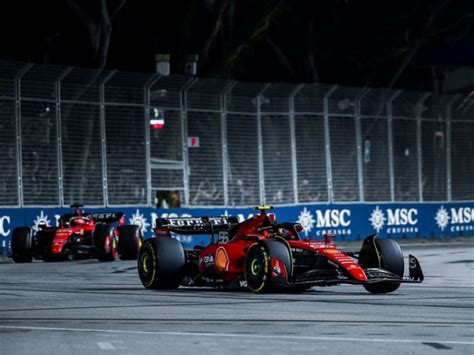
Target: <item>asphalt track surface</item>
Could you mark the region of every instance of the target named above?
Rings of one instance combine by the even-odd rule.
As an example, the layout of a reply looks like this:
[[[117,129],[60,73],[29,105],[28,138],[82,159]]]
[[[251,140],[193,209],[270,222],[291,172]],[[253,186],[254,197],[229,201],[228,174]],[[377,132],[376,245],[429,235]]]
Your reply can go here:
[[[0,354],[175,354],[322,354],[474,354],[474,242],[461,243],[402,245],[405,255],[412,253],[420,259],[426,278],[423,284],[404,284],[394,294],[374,295],[367,293],[362,287],[350,285],[312,289],[302,294],[259,294],[198,288],[183,288],[173,291],[145,290],[138,279],[135,261],[121,261],[102,263],[92,260],[53,263],[35,262],[28,264],[0,263]]]

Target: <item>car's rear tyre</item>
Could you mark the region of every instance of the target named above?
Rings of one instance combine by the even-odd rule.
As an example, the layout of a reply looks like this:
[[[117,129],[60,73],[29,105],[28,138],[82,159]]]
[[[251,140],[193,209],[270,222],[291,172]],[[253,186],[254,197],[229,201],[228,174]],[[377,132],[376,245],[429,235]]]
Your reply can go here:
[[[288,247],[283,243],[276,240],[269,240],[253,244],[248,250],[245,258],[244,271],[248,289],[256,293],[265,292],[277,288],[286,286],[288,278],[292,271],[292,267],[290,253]],[[281,274],[272,279],[272,259],[276,259],[282,262],[282,266],[278,265]],[[280,270],[284,267],[285,270]]]
[[[141,239],[140,227],[136,225],[124,225],[117,228],[119,237],[118,244],[118,254],[120,255],[120,259],[125,260],[136,260],[140,249],[142,238]]]
[[[32,239],[32,231],[30,227],[18,227],[13,229],[11,244],[12,254],[12,258],[14,262],[19,263],[28,263],[32,261],[32,253],[31,249],[32,247],[31,243]]]
[[[184,276],[183,272],[185,264],[185,257],[184,250],[180,242],[170,237],[153,237],[144,241],[140,249],[138,259],[138,271],[140,279],[145,288],[152,289],[175,289],[179,287],[183,280]]]
[[[391,239],[374,238],[373,240],[379,257],[366,258],[368,265],[364,265],[364,268],[371,267],[382,268],[391,272],[403,278],[404,270],[404,262],[403,253],[398,243]],[[400,287],[400,283],[395,282],[395,283],[365,284],[364,283],[364,288],[371,293],[388,293],[393,292]]]
[[[115,236],[113,227],[109,225],[101,223],[95,225],[92,237],[96,253],[96,258],[100,261],[114,261],[117,256],[117,244]]]

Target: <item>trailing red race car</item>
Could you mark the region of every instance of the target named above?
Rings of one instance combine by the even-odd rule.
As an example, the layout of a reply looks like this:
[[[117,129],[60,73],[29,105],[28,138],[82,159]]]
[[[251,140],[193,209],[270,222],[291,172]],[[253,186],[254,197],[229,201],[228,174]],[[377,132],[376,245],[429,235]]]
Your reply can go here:
[[[72,205],[75,209],[73,213],[66,214],[59,218],[59,227],[52,227],[44,225],[38,225],[38,231],[34,233],[32,227],[18,227],[13,230],[11,245],[13,261],[19,263],[31,262],[33,258],[49,261],[79,258],[83,257],[96,258],[100,261],[114,261],[118,255],[124,260],[137,258],[142,239],[138,225],[125,225],[124,213],[120,212],[112,213],[108,212],[86,213],[80,210],[81,205]]]
[[[174,289],[181,285],[190,286],[238,287],[247,288],[256,293],[273,290],[290,289],[302,291],[314,286],[329,286],[341,284],[359,284],[372,293],[388,293],[397,290],[401,283],[421,283],[424,277],[419,263],[416,257],[409,255],[409,275],[404,277],[404,258],[398,243],[390,239],[379,238],[375,235],[368,236],[363,242],[360,251],[356,253],[343,252],[335,246],[330,235],[326,235],[322,241],[311,239],[302,240],[297,233],[303,229],[299,223],[277,223],[273,214],[264,211],[271,207],[259,207],[260,213],[240,223],[233,217],[169,218],[157,218],[155,230],[156,237],[146,239],[140,249],[138,260],[138,271],[142,284],[148,289]],[[211,243],[206,247],[196,247],[192,249],[184,249],[182,245],[172,234],[192,235],[207,234],[211,235]]]

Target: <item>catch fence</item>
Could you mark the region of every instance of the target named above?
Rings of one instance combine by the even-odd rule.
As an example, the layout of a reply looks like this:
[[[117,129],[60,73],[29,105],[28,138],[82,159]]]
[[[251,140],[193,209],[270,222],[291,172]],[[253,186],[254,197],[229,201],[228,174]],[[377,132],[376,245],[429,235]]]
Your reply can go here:
[[[474,103],[472,96],[450,95],[317,84],[252,83],[218,79],[201,79],[181,75],[161,76],[150,73],[134,73],[28,64],[2,61],[0,65],[0,207],[52,206],[57,208],[79,202],[88,206],[155,206],[157,198],[180,197],[166,203],[188,207],[198,206],[237,207],[261,204],[292,205],[305,203],[467,201],[474,200]]]

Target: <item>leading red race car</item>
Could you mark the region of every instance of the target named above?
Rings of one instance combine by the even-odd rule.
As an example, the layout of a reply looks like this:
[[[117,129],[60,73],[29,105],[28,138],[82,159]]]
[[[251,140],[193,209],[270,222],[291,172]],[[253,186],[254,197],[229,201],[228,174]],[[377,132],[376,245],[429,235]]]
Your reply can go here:
[[[325,235],[323,240],[301,239],[298,233],[303,227],[298,223],[277,223],[273,213],[266,213],[267,207],[259,207],[260,213],[240,223],[234,217],[170,218],[157,218],[155,230],[156,237],[145,240],[138,255],[138,271],[142,284],[148,289],[174,289],[181,285],[190,286],[238,287],[247,288],[255,293],[273,290],[290,289],[302,291],[314,286],[329,286],[341,284],[359,284],[372,293],[388,293],[397,290],[401,283],[421,283],[424,277],[419,263],[416,257],[409,255],[409,275],[404,277],[404,257],[398,243],[390,239],[380,238],[375,235],[368,236],[363,242],[360,251],[356,253],[343,252],[335,246],[330,235]],[[196,247],[192,249],[184,249],[182,245],[172,234],[192,235],[197,234],[209,234],[212,240],[207,247]]]
[[[139,226],[133,225],[125,225],[124,212],[108,212],[86,213],[80,209],[81,205],[73,205],[74,212],[65,214],[60,218],[58,227],[52,227],[45,225],[39,225],[36,234],[31,227],[18,227],[13,230],[11,245],[13,261],[18,263],[31,262],[33,258],[49,261],[90,257],[96,258],[100,261],[114,261],[119,255],[121,259],[137,259],[138,253],[142,239]]]

